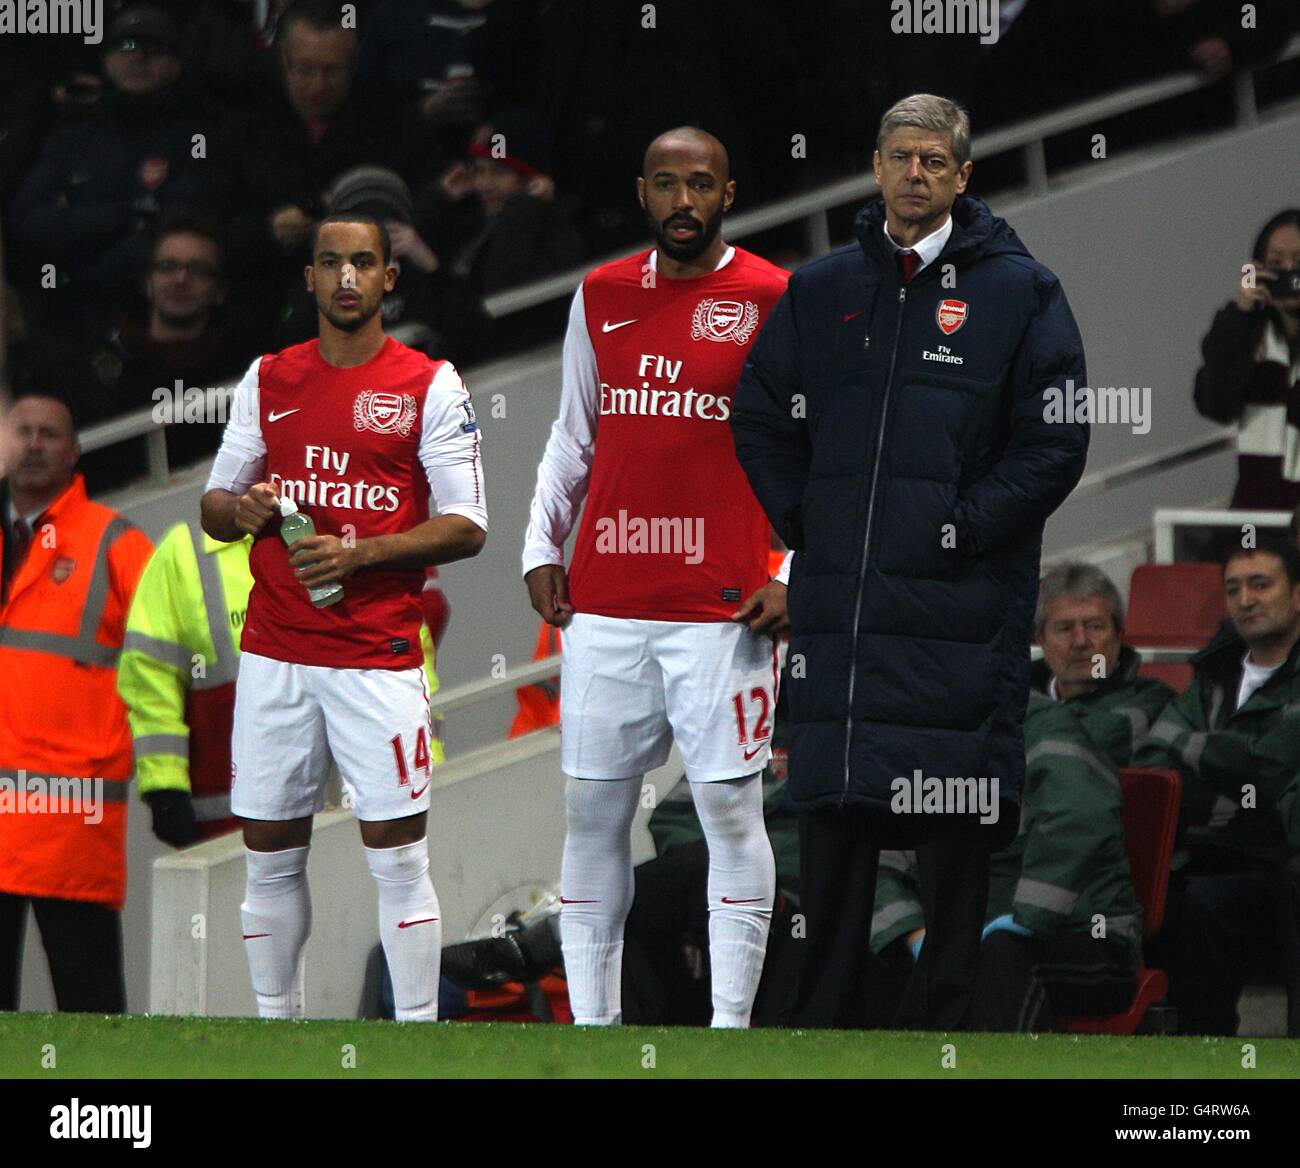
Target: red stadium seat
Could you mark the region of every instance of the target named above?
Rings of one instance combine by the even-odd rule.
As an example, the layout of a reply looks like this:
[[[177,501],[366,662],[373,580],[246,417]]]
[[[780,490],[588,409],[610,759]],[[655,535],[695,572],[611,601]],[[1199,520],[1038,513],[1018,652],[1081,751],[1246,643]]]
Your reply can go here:
[[[1177,693],[1182,694],[1190,685],[1194,676],[1193,666],[1185,662],[1144,662],[1139,667],[1139,675],[1161,681],[1168,685]]]
[[[1180,779],[1174,771],[1139,768],[1122,768],[1118,774],[1123,796],[1123,819],[1126,847],[1134,890],[1144,914],[1143,941],[1156,934],[1163,923],[1180,799]],[[1122,1014],[1057,1018],[1058,1027],[1066,1032],[1126,1035],[1135,1033],[1149,1007],[1163,999],[1168,991],[1168,979],[1163,971],[1149,969],[1143,959],[1139,966],[1133,1003]]]
[[[1125,640],[1135,647],[1200,648],[1210,640],[1221,620],[1227,615],[1222,582],[1222,569],[1215,563],[1181,563],[1177,564],[1144,564],[1135,568],[1131,577]]]

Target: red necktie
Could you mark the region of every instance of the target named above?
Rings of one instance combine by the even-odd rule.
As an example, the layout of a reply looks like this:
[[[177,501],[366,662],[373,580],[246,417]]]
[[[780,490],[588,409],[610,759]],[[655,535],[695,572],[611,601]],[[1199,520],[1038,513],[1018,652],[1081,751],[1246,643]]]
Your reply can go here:
[[[910,284],[916,271],[920,265],[921,261],[919,254],[911,250],[900,250],[895,253],[895,258],[899,268],[904,284]]]

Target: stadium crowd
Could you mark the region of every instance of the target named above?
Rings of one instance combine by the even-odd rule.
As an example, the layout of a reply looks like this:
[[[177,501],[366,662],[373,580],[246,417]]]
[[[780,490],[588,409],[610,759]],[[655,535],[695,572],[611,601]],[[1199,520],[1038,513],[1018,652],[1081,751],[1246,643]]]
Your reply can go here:
[[[80,456],[77,430],[154,404],[157,387],[231,385],[256,355],[315,335],[315,303],[301,289],[308,237],[323,214],[352,210],[384,221],[402,277],[381,308],[388,335],[461,366],[554,332],[555,321],[502,323],[486,299],[641,240],[645,228],[625,190],[642,145],[666,124],[707,124],[726,140],[752,206],[860,169],[881,113],[902,91],[934,89],[967,101],[982,129],[1106,90],[1133,76],[1193,66],[1216,78],[1257,61],[1262,50],[1234,33],[1237,5],[1205,0],[1112,0],[1096,5],[1004,0],[999,42],[889,38],[887,20],[840,0],[817,22],[738,2],[657,4],[664,25],[689,12],[690,39],[645,38],[610,54],[619,6],[594,0],[368,0],[350,27],[332,0],[117,5],[102,47],[54,37],[35,47],[0,38],[0,130],[6,414],[0,541],[0,774],[102,775],[108,787],[103,823],[76,827],[87,869],[53,872],[18,816],[0,813],[0,1010],[16,1010],[26,908],[33,905],[62,1010],[123,1011],[120,912],[125,894],[124,809],[132,776],[150,805],[157,837],[178,847],[229,829],[229,731],[241,620],[251,585],[247,540],[225,545],[181,523],[155,548],[93,497],[140,474],[144,439]],[[1069,1016],[1124,1013],[1147,965],[1165,970],[1180,1031],[1231,1035],[1245,983],[1279,980],[1289,993],[1288,1034],[1300,1034],[1300,558],[1293,539],[1228,549],[1220,578],[1227,618],[1173,690],[1125,639],[1125,611],[1114,582],[1088,564],[1056,564],[1042,578],[1034,627],[1042,650],[1025,725],[1027,775],[1020,833],[993,857],[971,1029],[1041,1030]],[[1300,211],[1285,210],[1264,225],[1253,250],[1263,289],[1241,287],[1212,323],[1193,393],[1202,414],[1241,428],[1238,508],[1299,506],[1300,296],[1269,295],[1270,276],[1300,267]],[[707,849],[684,781],[650,821],[659,857],[639,868],[624,971],[627,1022],[708,1021]],[[858,1024],[891,1025],[926,932],[913,852],[899,848],[882,855]],[[785,720],[779,705],[763,801],[780,890],[755,1023],[783,1022],[799,954],[787,924],[799,908],[799,836],[783,798]],[[1180,801],[1163,928],[1145,936],[1119,772],[1134,766],[1174,772]],[[443,975],[470,990],[539,978],[559,962],[554,924],[547,919],[488,942],[450,947]],[[168,461],[183,466],[215,451],[219,425],[168,427]],[[79,746],[40,732],[53,708],[71,696],[97,722]],[[447,614],[432,570],[425,595],[424,649],[429,678]],[[36,582],[47,578],[79,588],[57,612]],[[824,143],[801,164],[789,142],[805,128]],[[555,708],[533,691],[531,727],[554,720]],[[799,83],[813,57],[835,93]],[[41,532],[56,519],[76,545],[49,546]],[[1041,46],[1070,40],[1096,51],[1053,55]],[[1278,27],[1295,11],[1275,0]]]

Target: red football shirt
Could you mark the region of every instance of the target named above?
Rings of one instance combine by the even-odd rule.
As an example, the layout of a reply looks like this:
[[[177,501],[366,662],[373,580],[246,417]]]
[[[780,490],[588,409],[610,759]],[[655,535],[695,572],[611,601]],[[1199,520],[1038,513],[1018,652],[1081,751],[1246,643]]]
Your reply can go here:
[[[566,343],[561,410],[539,472],[523,563],[525,573],[543,563],[563,563],[562,547],[585,495],[585,506],[569,572],[571,602],[577,611],[617,617],[691,622],[728,620],[743,599],[768,581],[769,525],[736,458],[729,423],[733,393],[753,338],[785,289],[789,273],[740,248],[732,248],[715,272],[678,281],[656,273],[652,250],[594,269],[575,296]]]
[[[454,368],[388,338],[376,356],[361,366],[340,369],[324,361],[315,340],[258,359],[236,391],[234,411],[208,485],[241,494],[256,482],[267,481],[312,518],[318,533],[358,539],[407,531],[429,517],[430,492],[436,496],[439,513],[463,514],[486,529],[478,429],[469,395]],[[344,600],[328,607],[314,608],[304,586],[296,579],[276,519],[255,539],[250,559],[254,582],[241,642],[244,651],[300,664],[358,668],[404,668],[422,665],[420,595],[425,579],[425,567],[364,569],[343,580]]]

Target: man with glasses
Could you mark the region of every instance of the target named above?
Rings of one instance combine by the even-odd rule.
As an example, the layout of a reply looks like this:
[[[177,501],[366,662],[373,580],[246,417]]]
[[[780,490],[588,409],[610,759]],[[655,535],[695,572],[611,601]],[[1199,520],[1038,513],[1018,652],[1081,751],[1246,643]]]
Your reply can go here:
[[[169,465],[185,465],[216,450],[225,416],[217,389],[234,384],[256,349],[239,330],[243,313],[221,311],[228,294],[222,247],[214,225],[198,213],[176,212],[165,216],[138,271],[124,273],[122,307],[114,322],[85,344],[75,344],[55,335],[32,339],[16,357],[18,387],[31,389],[47,383],[61,386],[83,427],[149,407],[160,422],[166,422]],[[90,452],[83,459],[81,468],[92,493],[122,484],[145,470],[146,459],[143,441]],[[144,302],[138,309],[126,298],[134,284]]]
[[[340,5],[330,0],[295,0],[281,16],[275,40],[280,82],[228,122],[220,149],[217,179],[221,205],[229,217],[229,258],[235,283],[248,291],[250,308],[270,333],[293,294],[295,307],[306,297],[301,288],[307,240],[315,223],[327,212],[324,195],[338,175],[362,164],[394,168],[415,190],[420,180],[438,173],[426,142],[415,140],[415,114],[404,117],[398,109],[356,82],[358,35],[355,27],[344,26]]]

